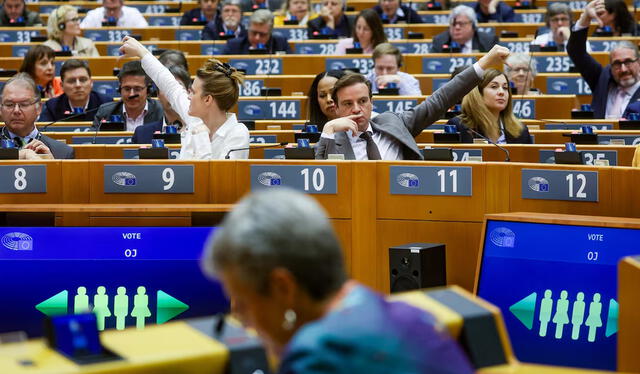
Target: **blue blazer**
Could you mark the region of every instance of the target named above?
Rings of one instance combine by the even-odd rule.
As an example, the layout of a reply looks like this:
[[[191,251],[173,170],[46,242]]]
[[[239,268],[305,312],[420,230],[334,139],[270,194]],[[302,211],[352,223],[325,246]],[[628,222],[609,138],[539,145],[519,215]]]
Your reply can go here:
[[[139,144],[150,144],[153,138],[153,134],[157,131],[162,131],[163,121],[155,122],[145,124],[134,129],[134,133],[132,137],[132,143]]]
[[[202,40],[222,40],[220,35],[225,33],[223,26],[223,22],[220,18],[216,18],[216,19],[207,23],[204,27],[202,31],[202,37],[201,35]],[[247,36],[247,30],[241,23],[239,26],[240,30],[237,37],[241,38]]]
[[[616,84],[612,76],[610,65],[603,67],[586,51],[586,44],[588,33],[588,29],[586,28],[581,30],[572,32],[567,45],[567,52],[582,77],[587,83],[591,89],[592,93],[592,108],[594,112],[594,118],[605,118],[607,102],[610,87]],[[629,102],[630,104],[640,100],[640,89],[634,92]],[[627,112],[628,106],[624,112]]]
[[[473,143],[474,135],[469,131],[467,126],[462,123],[461,117],[450,118],[446,125],[452,125],[456,126],[456,132],[459,132],[461,135],[461,143]],[[533,144],[533,141],[531,137],[527,127],[523,125],[523,130],[519,136],[515,137],[505,131],[505,138],[507,144]],[[475,131],[482,133],[479,129]]]
[[[623,118],[627,118],[628,114],[633,113],[640,113],[640,101],[636,101],[638,100],[631,102],[630,100],[630,102],[625,111],[623,114]]]
[[[423,21],[419,14],[414,10],[408,6],[400,5],[400,7],[404,13],[404,16],[398,18],[394,24],[403,23],[423,23]],[[373,8],[377,13],[382,20],[382,16],[383,12],[380,5],[373,6]]]
[[[43,106],[39,119],[42,122],[48,122],[60,120],[73,114],[67,95],[63,93],[63,94],[57,97],[49,99]],[[91,91],[87,110],[94,109],[105,103],[113,101],[109,96],[103,95],[95,91]],[[73,121],[93,121],[96,113],[95,111],[69,120]]]
[[[486,15],[480,10],[480,6],[479,2],[475,2],[473,5],[469,5],[475,10],[477,16],[477,20],[479,23],[496,22],[514,22],[515,18],[515,13],[513,9],[508,5],[501,1],[500,1],[496,9],[496,13],[490,15]]]
[[[228,40],[222,54],[229,55],[237,55],[248,54],[249,52],[250,43],[247,36],[230,39]],[[267,53],[272,54],[278,51],[285,51],[286,53],[290,53],[289,45],[287,39],[279,35],[273,34],[266,44]]]

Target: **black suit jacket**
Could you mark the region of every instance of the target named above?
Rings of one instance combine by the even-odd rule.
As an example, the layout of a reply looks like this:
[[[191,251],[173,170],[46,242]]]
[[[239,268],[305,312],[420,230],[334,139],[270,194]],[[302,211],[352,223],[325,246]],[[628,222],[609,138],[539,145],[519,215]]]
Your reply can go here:
[[[408,6],[402,4],[400,7],[404,13],[404,16],[398,18],[394,24],[405,23],[423,23],[423,21],[419,14],[414,10]],[[373,8],[377,13],[382,20],[383,15],[383,11],[380,5],[373,6]]]
[[[586,42],[588,33],[588,29],[586,28],[581,30],[572,32],[567,45],[567,52],[582,77],[587,83],[591,89],[592,93],[592,109],[594,112],[594,118],[605,118],[607,102],[610,87],[615,86],[616,82],[613,79],[610,65],[603,67],[586,51]],[[629,102],[630,104],[640,100],[640,88],[632,96]]]
[[[467,126],[462,123],[461,117],[455,117],[450,119],[447,123],[447,125],[452,125],[456,126],[456,131],[461,134],[461,143],[473,143],[474,135],[469,131]],[[519,136],[515,137],[506,131],[505,132],[505,139],[508,144],[532,144],[533,141],[526,126],[523,126],[523,130]],[[482,133],[479,129],[475,131],[477,131],[482,134]]]
[[[101,105],[96,114],[93,122],[95,127],[103,119],[109,120],[111,115],[123,115],[123,101],[119,101],[117,102],[111,102]],[[163,108],[159,101],[150,99],[147,99],[148,105],[148,111],[144,118],[144,124],[156,122],[162,122],[164,114]]]
[[[49,99],[43,106],[39,121],[44,122],[48,122],[60,120],[73,114],[73,112],[69,104],[68,96],[65,93],[57,97]],[[114,101],[109,97],[94,91],[91,91],[87,110],[95,109],[105,103]],[[73,118],[69,120],[76,121],[93,121],[96,113],[95,111]]]
[[[355,21],[353,17],[344,15],[342,17],[338,24],[336,24],[336,28],[334,31],[334,35],[341,37],[351,37],[352,29]],[[321,17],[317,17],[307,22],[308,35],[310,37],[316,32],[320,34],[322,31],[322,29],[326,27],[326,23]]]
[[[194,25],[193,20],[200,21],[200,16],[201,18],[202,14],[201,8],[194,8],[183,13],[183,14],[180,21],[180,25]],[[219,19],[219,12],[216,12],[214,19],[215,20]]]
[[[132,137],[132,143],[139,144],[150,144],[153,138],[153,134],[157,131],[162,131],[163,121],[148,123],[143,125],[136,128]]]
[[[495,45],[499,43],[499,37],[496,35],[478,31],[476,30],[473,37],[472,42],[472,49],[477,50],[481,52],[487,52]],[[432,42],[431,53],[442,53],[444,44],[450,45],[452,41],[448,30],[433,37]]]
[[[249,53],[250,43],[247,36],[230,39],[226,43],[223,54],[228,55],[240,55]],[[279,35],[272,34],[271,38],[266,45],[267,53],[271,54],[277,51],[285,51],[286,53],[290,53],[290,51],[287,39]]]
[[[207,23],[204,27],[202,31],[202,37],[201,35],[202,40],[222,40],[220,35],[225,33],[225,29],[223,27],[223,21],[217,17],[216,19]],[[247,36],[247,30],[241,23],[239,26],[240,30],[237,37],[241,38]]]
[[[40,140],[49,148],[52,154],[55,159],[71,159],[75,158],[74,149],[68,145],[59,141],[49,137],[41,134]]]

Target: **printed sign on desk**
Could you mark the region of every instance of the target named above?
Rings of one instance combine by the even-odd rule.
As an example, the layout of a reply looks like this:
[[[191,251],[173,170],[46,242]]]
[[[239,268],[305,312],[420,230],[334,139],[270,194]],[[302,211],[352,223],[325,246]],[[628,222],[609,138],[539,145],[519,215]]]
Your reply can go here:
[[[337,167],[334,165],[329,166],[307,165],[251,165],[251,186],[252,190],[267,188],[275,188],[283,186],[288,187],[303,192],[311,194],[337,194]]]
[[[598,202],[598,171],[570,170],[528,169],[521,169],[521,193],[523,199],[560,200],[573,201]]]
[[[46,176],[47,170],[45,165],[2,165],[0,168],[0,193],[47,193]]]
[[[246,71],[246,75],[278,75],[282,74],[282,58],[257,58],[255,59],[230,59],[229,64],[237,69]]]
[[[449,196],[472,196],[472,167],[466,167],[426,166],[390,166],[389,171],[390,193],[393,195],[397,194],[404,195],[426,195]]]
[[[104,193],[194,193],[194,165],[104,165]]]

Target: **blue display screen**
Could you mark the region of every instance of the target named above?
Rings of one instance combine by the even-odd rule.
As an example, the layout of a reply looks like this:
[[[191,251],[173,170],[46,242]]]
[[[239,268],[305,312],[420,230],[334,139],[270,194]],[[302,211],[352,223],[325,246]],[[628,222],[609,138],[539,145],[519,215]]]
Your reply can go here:
[[[617,264],[624,256],[639,254],[640,230],[627,229],[496,221],[488,221],[478,285],[478,295],[501,308],[516,356],[520,361],[567,366],[612,370],[616,370],[616,347],[618,324],[617,279]]]
[[[199,263],[205,242],[213,229],[204,227],[24,227],[14,228],[0,227],[0,272],[2,279],[0,286],[0,332],[25,331],[31,336],[41,336],[44,315],[77,314],[91,311],[97,315],[98,329],[134,327],[143,328],[148,324],[163,323],[169,320],[207,315],[227,311],[229,306],[219,283],[206,278],[201,271]]]

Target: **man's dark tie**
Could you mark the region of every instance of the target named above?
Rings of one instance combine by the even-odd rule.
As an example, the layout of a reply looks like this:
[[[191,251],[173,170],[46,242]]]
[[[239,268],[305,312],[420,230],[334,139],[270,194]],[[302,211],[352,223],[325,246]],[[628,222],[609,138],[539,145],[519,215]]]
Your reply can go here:
[[[13,141],[16,147],[21,149],[22,148],[24,144],[23,140],[19,137],[15,137],[14,136]]]
[[[360,136],[360,138],[365,140],[366,142],[366,149],[367,155],[369,160],[381,160],[381,156],[379,150],[377,146],[373,140],[371,135],[370,133],[365,131]]]

